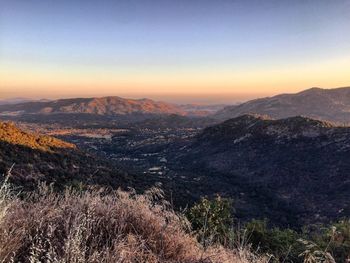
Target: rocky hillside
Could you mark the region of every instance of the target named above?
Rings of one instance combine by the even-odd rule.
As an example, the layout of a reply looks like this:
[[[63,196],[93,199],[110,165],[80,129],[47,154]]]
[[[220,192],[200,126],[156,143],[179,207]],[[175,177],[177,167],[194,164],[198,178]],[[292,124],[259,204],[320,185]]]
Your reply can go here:
[[[185,146],[181,145],[168,159],[176,161],[171,166],[179,172],[188,176],[186,185],[192,185],[188,191],[194,196],[198,194],[210,195],[217,193],[232,197],[236,200],[237,211],[239,218],[268,218],[276,224],[293,225],[330,220],[344,216],[350,216],[350,194],[348,190],[350,186],[350,128],[344,127],[337,127],[327,122],[301,117],[295,117],[279,120],[274,120],[259,116],[251,115],[245,115],[224,122],[218,125],[207,128]]]
[[[9,105],[0,105],[0,113],[5,114],[23,114],[34,113],[39,114],[66,113],[80,113],[104,115],[121,115],[137,113],[148,114],[174,114],[185,115],[186,111],[175,105],[167,103],[154,101],[147,99],[134,100],[132,99],[126,99],[118,97],[103,97],[101,98],[84,98],[64,99],[42,102],[31,102]]]
[[[53,183],[55,187],[60,188],[71,185],[75,186],[80,184],[84,185],[97,184],[116,187],[126,185],[126,181],[132,185],[132,176],[127,175],[109,163],[105,162],[78,150],[74,145],[57,139],[50,136],[45,136],[36,134],[28,133],[17,128],[14,124],[10,123],[0,122],[0,175],[6,174],[13,165],[11,176],[11,180],[25,189],[29,189],[36,186],[39,181],[45,181],[49,183]]]
[[[350,87],[343,87],[345,88],[329,89],[313,88],[294,94],[283,94],[272,97],[258,99],[249,101],[245,103],[235,106],[229,106],[218,112],[214,116],[219,119],[224,120],[240,116],[244,114],[254,113],[264,115],[268,115],[274,118],[285,118],[300,115],[318,119],[331,121],[341,123],[350,123]]]

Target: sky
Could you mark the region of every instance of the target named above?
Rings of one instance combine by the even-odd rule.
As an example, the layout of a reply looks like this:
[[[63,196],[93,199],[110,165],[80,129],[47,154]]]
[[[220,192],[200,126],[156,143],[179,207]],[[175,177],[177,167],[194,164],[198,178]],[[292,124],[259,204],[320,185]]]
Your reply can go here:
[[[313,87],[332,88],[350,86],[350,0],[198,0],[59,0],[0,0],[0,98],[20,97],[41,98],[82,97],[115,95],[134,98],[147,97],[172,101],[188,101],[213,103],[244,100],[249,98],[294,92]]]

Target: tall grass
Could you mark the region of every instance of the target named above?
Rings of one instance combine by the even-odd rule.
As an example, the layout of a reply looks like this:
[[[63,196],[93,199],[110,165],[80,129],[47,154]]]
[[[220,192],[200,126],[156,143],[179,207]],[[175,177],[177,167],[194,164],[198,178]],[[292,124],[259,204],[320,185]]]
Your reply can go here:
[[[217,246],[212,245],[205,249],[197,242],[195,237],[186,228],[187,223],[183,216],[176,213],[162,197],[162,192],[155,188],[141,196],[132,192],[117,191],[107,194],[100,190],[81,192],[76,192],[69,190],[62,194],[53,193],[47,186],[41,186],[40,190],[24,199],[10,198],[7,183],[1,187],[0,198],[0,214],[2,215],[0,223],[0,262],[73,262],[77,263],[92,262],[198,262],[267,262],[266,259],[256,256],[244,249],[239,250],[230,250]]]
[[[12,170],[13,166],[12,166],[8,173],[6,175],[1,185],[0,186],[0,225],[10,206],[11,196],[11,191],[10,186],[8,183],[8,179]]]

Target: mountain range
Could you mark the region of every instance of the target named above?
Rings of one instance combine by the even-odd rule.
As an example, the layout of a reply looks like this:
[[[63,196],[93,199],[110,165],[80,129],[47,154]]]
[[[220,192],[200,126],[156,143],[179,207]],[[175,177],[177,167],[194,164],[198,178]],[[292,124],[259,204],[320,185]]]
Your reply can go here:
[[[304,116],[316,119],[331,121],[339,123],[350,123],[350,87],[342,87],[344,88],[329,89],[313,88],[294,94],[281,94],[276,96],[257,99],[248,101],[244,103],[229,106],[221,105],[199,105],[193,104],[179,105],[163,102],[159,102],[148,99],[127,99],[118,97],[86,98],[81,98],[63,99],[48,101],[34,101],[1,105],[0,103],[0,115],[5,116],[23,116],[20,118],[31,118],[32,114],[40,115],[65,114],[81,114],[99,116],[122,116],[133,115],[136,120],[144,120],[139,116],[165,115],[176,114],[182,116],[208,116],[212,119],[218,120],[217,122],[240,116],[244,114],[252,114],[267,115],[275,119],[286,118],[296,116]],[[134,117],[128,118],[131,121]]]
[[[216,110],[224,107],[224,105],[219,105],[207,106],[191,104],[179,105],[163,102],[154,101],[149,99],[127,99],[119,97],[112,97],[92,98],[81,98],[63,99],[48,101],[34,101],[18,103],[14,103],[3,105],[0,104],[0,111],[3,115],[40,114],[60,114],[64,113],[77,114],[107,115],[111,116],[116,115],[141,114],[170,114],[204,116],[209,114]]]
[[[341,123],[350,123],[350,87],[342,87],[344,88],[329,89],[313,88],[294,94],[283,94],[272,97],[262,98],[249,101],[238,105],[228,106],[214,114],[215,118],[222,120],[233,118],[245,114],[254,114],[267,115],[273,118],[285,118],[302,115],[307,117]]]

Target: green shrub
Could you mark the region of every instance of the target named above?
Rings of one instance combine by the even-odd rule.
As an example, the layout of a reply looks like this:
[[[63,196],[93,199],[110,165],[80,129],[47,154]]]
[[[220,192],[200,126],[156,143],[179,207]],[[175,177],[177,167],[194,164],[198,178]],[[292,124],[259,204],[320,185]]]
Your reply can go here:
[[[226,246],[229,242],[231,237],[233,223],[234,221],[232,213],[233,209],[233,200],[218,196],[214,199],[210,200],[206,198],[202,198],[200,202],[196,204],[188,211],[187,216],[192,225],[193,230],[196,232],[199,240],[205,247],[209,243],[215,243],[217,242]]]
[[[344,219],[328,226],[320,225],[316,225],[310,226],[307,235],[307,239],[312,240],[321,250],[326,251],[332,255],[337,262],[350,262],[350,219]]]
[[[271,254],[274,256],[274,260],[278,262],[299,262],[300,260],[298,256],[302,251],[302,245],[298,241],[300,234],[293,230],[286,228],[287,229],[273,228],[269,229],[266,220],[252,220],[246,224],[244,231],[245,231],[248,239],[248,242],[252,244],[253,248],[265,253]]]

